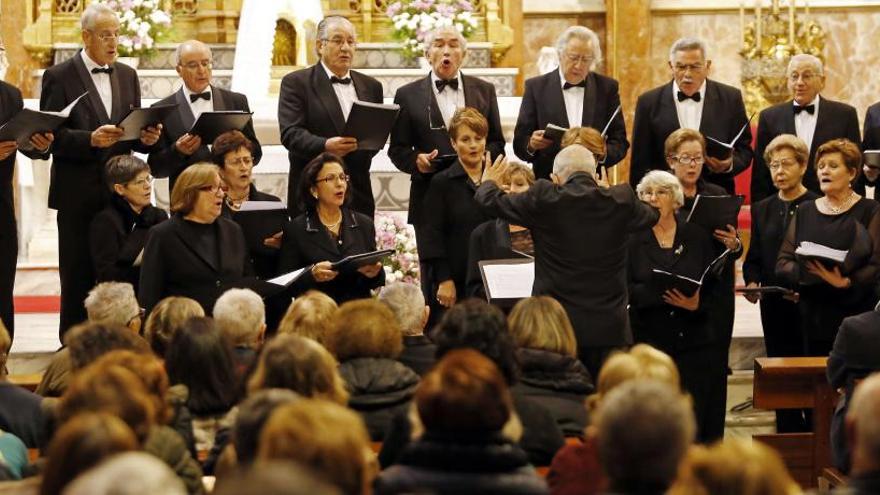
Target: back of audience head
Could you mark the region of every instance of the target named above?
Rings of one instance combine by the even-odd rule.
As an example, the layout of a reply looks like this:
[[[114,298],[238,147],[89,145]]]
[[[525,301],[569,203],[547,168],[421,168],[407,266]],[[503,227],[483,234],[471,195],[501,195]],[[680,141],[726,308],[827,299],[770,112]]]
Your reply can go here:
[[[347,404],[349,395],[338,371],[338,364],[333,356],[319,343],[307,338],[294,335],[278,335],[265,346],[258,359],[255,371],[248,382],[248,392],[254,393],[260,390],[272,388],[288,389],[302,396],[326,399],[341,405]]]
[[[323,343],[333,320],[333,316],[338,307],[337,303],[331,298],[322,292],[314,290],[310,290],[293,301],[288,308],[278,327],[277,334],[294,334],[309,338]]]
[[[232,432],[231,440],[234,447],[238,466],[243,467],[251,465],[256,458],[259,445],[259,437],[264,425],[274,410],[283,405],[290,404],[300,400],[300,396],[291,390],[281,389],[268,389],[255,392],[238,406],[238,414]]]
[[[404,336],[415,336],[422,335],[429,316],[430,309],[425,303],[425,299],[420,287],[414,284],[401,282],[386,285],[379,294],[378,300],[387,305],[393,313]]]
[[[498,308],[478,299],[468,299],[447,310],[438,324],[432,331],[431,337],[437,346],[436,356],[439,360],[448,352],[455,349],[468,348],[476,350],[494,362],[499,368],[509,386],[516,382],[518,368],[513,340],[508,330],[504,315]]]
[[[218,298],[214,306],[212,314],[215,322],[220,331],[225,334],[233,346],[240,347],[258,347],[262,342],[266,328],[265,317],[265,308],[262,298],[253,291],[248,289],[230,289]]]
[[[64,487],[80,474],[93,467],[113,454],[139,449],[139,442],[132,430],[120,419],[109,413],[83,413],[75,416],[66,422],[56,431],[47,451],[47,461],[44,469],[40,492],[44,495],[55,495],[60,493]]]
[[[403,350],[403,340],[397,321],[388,306],[370,298],[345,302],[334,315],[332,324],[326,338],[327,349],[341,362],[355,358],[364,357],[396,359]]]
[[[681,463],[677,479],[669,491],[669,495],[791,495],[801,493],[801,489],[792,479],[778,453],[771,448],[757,441],[742,440],[734,438],[717,443],[708,448],[701,446],[693,447]]]
[[[7,329],[2,320],[0,320],[0,378],[6,376],[7,371],[6,366],[11,349],[12,343],[11,337]]]
[[[335,484],[344,494],[367,494],[372,474],[369,459],[371,454],[368,434],[362,420],[358,414],[342,406],[326,401],[311,399],[302,399],[292,404],[281,406],[273,412],[263,429],[260,437],[259,460],[292,460],[312,469],[323,481]]]
[[[194,416],[200,416],[224,414],[233,406],[237,398],[236,376],[231,348],[227,339],[217,328],[211,318],[191,318],[176,332],[166,355],[165,364],[171,384],[185,384],[189,392],[187,405]]]
[[[71,365],[73,370],[81,369],[93,362],[99,357],[108,352],[119,349],[148,354],[149,350],[147,343],[139,336],[126,327],[115,325],[92,323],[87,322],[73,327],[65,334],[64,341],[70,352]]]
[[[568,356],[573,358],[577,357],[577,344],[572,326],[565,310],[558,301],[548,296],[538,296],[522,299],[515,305],[508,318],[508,324],[516,347],[547,351]]]
[[[880,470],[880,373],[874,373],[858,384],[852,397],[846,417],[847,437],[851,445],[852,474],[858,474]]]
[[[588,409],[593,410],[597,408],[605,395],[617,387],[627,382],[637,379],[652,379],[666,383],[680,390],[680,376],[674,361],[666,354],[646,344],[637,344],[628,351],[612,354],[603,364],[596,382],[596,393],[588,397],[587,404]]]
[[[132,285],[128,283],[116,282],[102,282],[94,287],[89,293],[84,302],[89,322],[94,323],[129,327],[136,335],[141,331],[141,311]]]
[[[596,161],[592,153],[584,146],[577,144],[573,144],[564,148],[557,154],[553,164],[553,174],[561,184],[566,182],[571,175],[577,172],[584,172],[595,178],[596,173]]]
[[[183,495],[187,493],[184,485],[171,468],[152,455],[141,452],[128,452],[114,455],[81,475],[68,486],[62,495]]]
[[[154,403],[156,415],[156,421],[160,424],[164,424],[171,420],[172,411],[168,404],[167,397],[169,385],[168,377],[162,362],[152,354],[146,353],[140,354],[125,350],[115,350],[104,355],[95,361],[95,366],[100,367],[117,366],[129,370],[142,381]]]
[[[144,334],[154,352],[160,359],[164,359],[167,350],[175,334],[184,323],[192,317],[205,317],[204,311],[199,303],[192,299],[178,296],[173,296],[162,299],[153,309],[146,320]]]
[[[339,495],[343,493],[336,486],[320,480],[307,470],[292,462],[274,461],[256,464],[247,469],[240,470],[225,478],[219,479],[213,495],[238,495],[246,493],[257,493],[261,495]]]
[[[659,381],[647,379],[630,381],[612,390],[602,402],[595,421],[599,459],[610,481],[611,491],[622,493],[660,493],[666,490],[675,478],[679,464],[695,437],[695,422],[690,404],[676,387]]]

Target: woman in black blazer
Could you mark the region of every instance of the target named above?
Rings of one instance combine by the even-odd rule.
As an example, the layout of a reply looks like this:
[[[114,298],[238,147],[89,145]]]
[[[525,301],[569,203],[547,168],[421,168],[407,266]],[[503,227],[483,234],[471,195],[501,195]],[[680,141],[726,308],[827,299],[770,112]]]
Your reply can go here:
[[[89,245],[97,282],[115,281],[131,283],[135,287],[139,285],[141,258],[150,228],[168,219],[167,213],[151,204],[153,178],[148,165],[138,158],[131,155],[119,155],[109,160],[105,168],[105,179],[111,191],[110,204],[97,214],[90,224]]]
[[[375,227],[371,218],[348,208],[347,204],[351,196],[350,180],[341,157],[328,153],[322,153],[310,162],[303,170],[299,192],[300,205],[304,212],[286,225],[283,232],[280,265],[282,273],[311,265],[310,269],[296,285],[298,289],[317,289],[327,294],[339,304],[349,300],[370,297],[370,290],[384,285],[385,274],[381,263],[366,265],[354,270],[341,272],[331,269],[331,263],[352,255],[376,251]]]
[[[217,299],[228,288],[250,286],[253,280],[244,237],[241,229],[234,221],[221,217],[224,193],[218,168],[214,164],[200,163],[189,167],[178,177],[171,195],[172,219],[151,230],[144,252],[144,259],[139,288],[139,300],[148,312],[162,299],[168,296],[190,297],[200,303],[206,314],[210,314]]]

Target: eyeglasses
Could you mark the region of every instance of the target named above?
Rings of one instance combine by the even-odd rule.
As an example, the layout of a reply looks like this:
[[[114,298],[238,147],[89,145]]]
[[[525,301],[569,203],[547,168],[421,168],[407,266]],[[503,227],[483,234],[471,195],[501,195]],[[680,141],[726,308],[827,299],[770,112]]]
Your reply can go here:
[[[195,71],[200,68],[207,69],[212,69],[213,65],[212,61],[208,60],[204,60],[198,61],[189,62],[185,64],[180,64],[181,66],[190,71]]]
[[[649,189],[639,192],[639,197],[642,198],[652,197],[667,196],[671,194],[671,191],[664,189],[657,189],[655,190]]]
[[[148,185],[153,185],[155,178],[149,175],[147,177],[136,180],[131,181],[126,184],[128,185],[132,185],[136,187],[144,187]]]
[[[777,160],[771,161],[768,165],[769,170],[774,171],[784,168],[788,169],[797,166],[798,164],[797,160],[790,158],[784,158]]]
[[[252,156],[242,156],[237,158],[229,160],[224,162],[226,166],[230,166],[253,165],[254,161]]]
[[[704,163],[704,157],[701,155],[696,156],[680,155],[669,155],[667,158],[677,162],[682,165],[696,165]]]
[[[103,42],[107,42],[111,40],[117,40],[120,36],[118,32],[112,33],[95,33],[92,31],[88,31],[90,32]]]
[[[200,186],[198,189],[203,192],[209,192],[215,195],[219,193],[226,194],[221,183],[216,185],[208,185]]]
[[[796,83],[799,79],[805,83],[810,83],[813,79],[817,77],[816,75],[810,72],[801,73],[801,74],[794,72],[789,75],[789,79],[792,83]]]
[[[567,60],[571,63],[575,64],[580,62],[586,65],[591,65],[595,57],[589,56],[581,56],[573,54],[568,53],[564,53]]]
[[[674,67],[675,72],[681,73],[685,73],[688,71],[694,72],[698,72],[703,70],[705,66],[701,62],[696,64],[675,64]]]
[[[338,181],[349,182],[350,180],[350,176],[346,174],[331,174],[321,178],[316,178],[315,181],[317,183],[330,183]]]
[[[334,37],[329,39],[323,37],[322,41],[332,44],[336,46],[340,47],[346,44],[353,48],[355,48],[357,44],[356,40],[353,38]]]

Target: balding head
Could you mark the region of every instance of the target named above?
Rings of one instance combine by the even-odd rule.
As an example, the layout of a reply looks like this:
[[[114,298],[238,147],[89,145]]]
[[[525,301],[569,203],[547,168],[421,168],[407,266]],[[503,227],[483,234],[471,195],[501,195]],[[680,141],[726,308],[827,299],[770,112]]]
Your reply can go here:
[[[212,74],[212,53],[210,47],[201,41],[195,40],[187,40],[178,45],[176,50],[174,59],[177,71],[187,88],[194,93],[199,93],[204,91],[210,85]]]
[[[846,418],[848,437],[851,443],[852,469],[853,474],[857,474],[880,469],[880,373],[874,373],[859,384],[853,395]]]
[[[553,172],[559,179],[559,183],[565,183],[571,175],[577,172],[586,172],[595,178],[596,170],[596,162],[592,153],[585,147],[578,144],[574,144],[563,149],[556,155],[553,166]]]

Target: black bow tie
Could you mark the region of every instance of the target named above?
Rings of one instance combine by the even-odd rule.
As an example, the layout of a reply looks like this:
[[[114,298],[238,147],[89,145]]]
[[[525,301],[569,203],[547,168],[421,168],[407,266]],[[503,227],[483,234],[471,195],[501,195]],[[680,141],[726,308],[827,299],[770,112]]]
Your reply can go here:
[[[199,99],[203,99],[207,101],[210,101],[211,97],[211,92],[209,91],[204,91],[206,92],[198,93],[194,93],[189,95],[191,103],[195,102]]]
[[[794,114],[797,115],[804,111],[805,111],[812,116],[815,112],[815,104],[812,104],[804,106],[794,105]]]
[[[701,93],[697,92],[690,96],[686,95],[683,91],[678,91],[677,96],[677,100],[680,102],[685,101],[683,100],[691,99],[696,102],[700,102],[701,100]]]
[[[438,92],[442,92],[447,85],[453,90],[457,91],[459,86],[459,82],[457,78],[454,79],[444,80],[441,79],[435,80],[435,85],[438,91]]]
[[[563,90],[567,90],[574,87],[586,88],[586,79],[584,79],[584,80],[578,83],[574,83],[574,84],[567,82],[565,82],[563,86]]]
[[[330,79],[332,84],[339,84],[348,85],[352,82],[350,77],[342,78],[337,77],[332,75]]]
[[[113,71],[113,67],[108,67],[104,68],[96,67],[91,70],[91,73],[95,74],[104,73],[108,75],[111,75]]]

